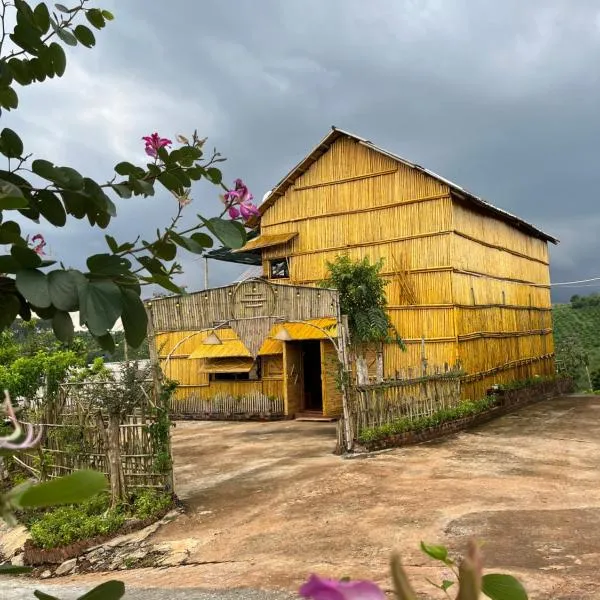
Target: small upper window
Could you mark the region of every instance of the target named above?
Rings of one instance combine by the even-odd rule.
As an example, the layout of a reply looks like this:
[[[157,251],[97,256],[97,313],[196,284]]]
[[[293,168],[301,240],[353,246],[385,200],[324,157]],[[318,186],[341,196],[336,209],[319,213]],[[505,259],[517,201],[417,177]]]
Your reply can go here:
[[[289,268],[287,258],[282,259],[278,259],[270,261],[270,279],[289,279]]]

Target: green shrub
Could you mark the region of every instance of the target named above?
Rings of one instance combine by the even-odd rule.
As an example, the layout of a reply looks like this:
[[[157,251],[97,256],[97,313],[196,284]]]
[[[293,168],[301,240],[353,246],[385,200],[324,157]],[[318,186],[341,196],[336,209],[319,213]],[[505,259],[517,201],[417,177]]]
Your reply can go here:
[[[171,496],[154,490],[145,490],[132,496],[130,504],[123,504],[111,509],[109,495],[100,494],[80,505],[59,507],[48,511],[30,511],[22,516],[22,520],[30,530],[32,540],[36,546],[46,549],[64,546],[77,541],[114,533],[121,528],[127,519],[132,517],[143,519],[157,516],[172,504]]]
[[[137,494],[132,505],[134,516],[141,519],[144,519],[158,515],[172,504],[172,499],[170,495],[152,490],[145,490]]]
[[[106,510],[101,514],[91,512],[87,505],[81,506],[65,506],[45,513],[31,524],[30,529],[31,538],[36,546],[46,549],[54,548],[67,545],[73,542],[115,532],[122,526],[125,520],[125,515],[115,510]]]

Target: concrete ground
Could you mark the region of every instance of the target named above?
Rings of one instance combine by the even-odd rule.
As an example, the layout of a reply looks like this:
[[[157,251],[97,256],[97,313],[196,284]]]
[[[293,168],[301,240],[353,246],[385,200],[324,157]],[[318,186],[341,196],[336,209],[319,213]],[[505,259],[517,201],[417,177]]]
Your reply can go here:
[[[445,571],[419,552],[419,541],[445,544],[455,553],[461,553],[471,535],[483,542],[487,572],[509,572],[521,578],[533,599],[582,600],[600,597],[600,397],[569,397],[539,403],[458,436],[360,459],[345,460],[333,455],[335,425],[308,422],[244,423],[180,422],[174,430],[173,447],[175,456],[177,492],[187,505],[189,511],[156,533],[155,541],[175,541],[190,548],[190,566],[114,573],[130,586],[176,588],[295,590],[311,571],[332,577],[373,578],[389,590],[388,562],[391,552],[398,549],[417,588],[433,598],[440,597],[424,578],[441,581]],[[79,585],[98,580],[97,574],[70,579]]]

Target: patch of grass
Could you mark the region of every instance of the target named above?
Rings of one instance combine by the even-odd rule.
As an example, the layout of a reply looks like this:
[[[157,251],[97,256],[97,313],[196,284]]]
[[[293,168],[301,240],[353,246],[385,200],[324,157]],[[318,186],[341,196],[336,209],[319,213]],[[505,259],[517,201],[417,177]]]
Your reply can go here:
[[[156,517],[173,503],[170,495],[151,490],[145,490],[134,495],[129,504],[123,504],[114,508],[110,508],[110,500],[108,494],[101,494],[81,505],[71,505],[57,508],[44,512],[28,513],[25,523],[30,532],[33,543],[40,548],[49,549],[64,546],[74,542],[117,532],[123,525],[128,518],[146,519]]]

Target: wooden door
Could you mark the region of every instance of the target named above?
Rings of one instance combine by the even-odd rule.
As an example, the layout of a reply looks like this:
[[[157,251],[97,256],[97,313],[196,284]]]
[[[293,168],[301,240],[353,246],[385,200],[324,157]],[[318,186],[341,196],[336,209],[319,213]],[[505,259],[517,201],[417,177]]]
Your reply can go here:
[[[301,344],[297,342],[285,342],[283,355],[284,361],[284,397],[286,416],[293,417],[296,413],[301,411],[304,391],[303,360],[302,349]]]

